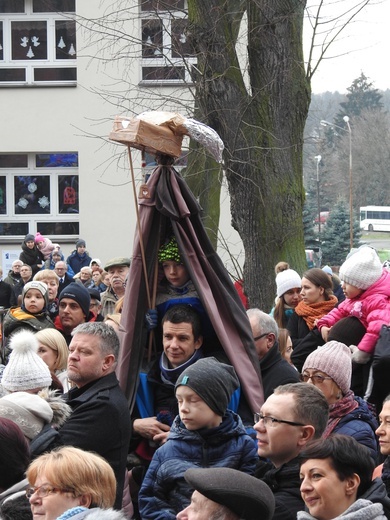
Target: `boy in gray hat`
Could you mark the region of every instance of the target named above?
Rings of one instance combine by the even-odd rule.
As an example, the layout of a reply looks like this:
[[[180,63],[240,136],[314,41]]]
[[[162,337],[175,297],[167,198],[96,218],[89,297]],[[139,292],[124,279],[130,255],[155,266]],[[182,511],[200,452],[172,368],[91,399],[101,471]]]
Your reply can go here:
[[[150,519],[161,518],[161,510],[165,514],[164,518],[175,518],[176,514],[189,505],[191,496],[193,490],[183,477],[187,469],[197,467],[228,467],[253,474],[257,460],[256,447],[252,438],[247,434],[239,416],[226,408],[233,393],[240,386],[233,367],[219,362],[214,358],[202,358],[186,369],[178,378],[175,389],[179,407],[179,414],[174,421],[167,442],[156,451],[144,479],[139,495],[140,517]]]

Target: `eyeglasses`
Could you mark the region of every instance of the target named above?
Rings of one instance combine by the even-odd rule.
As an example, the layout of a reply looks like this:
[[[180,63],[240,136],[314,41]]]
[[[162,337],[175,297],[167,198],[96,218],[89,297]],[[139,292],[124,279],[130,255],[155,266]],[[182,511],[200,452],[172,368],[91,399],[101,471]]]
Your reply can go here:
[[[269,334],[271,333],[268,332],[266,333],[264,333],[258,336],[253,338],[254,341],[256,341],[268,335]]]
[[[37,494],[38,497],[43,498],[51,494],[56,493],[60,493],[73,492],[73,490],[56,488],[56,487],[45,484],[37,487],[30,487],[26,489],[26,496],[29,500],[33,494]]]
[[[261,413],[254,413],[254,419],[255,423],[259,422],[261,419],[264,423],[265,427],[271,427],[273,428],[277,426],[277,424],[281,423],[288,424],[294,426],[305,426],[304,424],[296,422],[278,419],[274,418],[270,416],[265,416]]]
[[[301,374],[300,377],[301,381],[305,382],[305,383],[309,381],[310,378],[314,384],[321,384],[326,380],[331,380],[332,378],[328,376],[324,376],[317,374],[313,375],[305,374]]]

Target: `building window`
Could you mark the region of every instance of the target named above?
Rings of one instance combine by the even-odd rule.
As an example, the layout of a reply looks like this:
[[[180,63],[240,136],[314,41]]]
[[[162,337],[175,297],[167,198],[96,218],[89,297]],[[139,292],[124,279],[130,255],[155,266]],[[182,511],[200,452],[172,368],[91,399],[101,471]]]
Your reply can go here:
[[[28,232],[34,233],[39,231],[55,238],[77,235],[79,230],[79,189],[78,166],[78,153],[74,152],[64,153],[7,154],[0,154],[0,234],[10,236],[24,235]]]
[[[46,85],[51,84],[74,85],[77,79],[76,58],[76,22],[72,17],[75,13],[75,0],[0,0],[0,85]]]
[[[186,4],[185,0],[141,0],[142,60],[142,83],[146,84],[155,82],[174,83],[191,82],[191,66],[196,63],[196,58],[187,37],[187,26],[188,22]]]

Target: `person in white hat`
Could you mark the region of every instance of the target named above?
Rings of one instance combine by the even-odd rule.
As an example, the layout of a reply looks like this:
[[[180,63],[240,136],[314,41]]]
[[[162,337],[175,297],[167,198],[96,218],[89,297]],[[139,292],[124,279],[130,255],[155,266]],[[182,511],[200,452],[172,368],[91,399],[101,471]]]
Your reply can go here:
[[[293,313],[295,308],[301,300],[301,278],[297,272],[292,269],[287,269],[278,273],[275,280],[277,288],[277,297],[275,305],[271,310],[270,314],[275,320],[279,328],[286,328],[290,317]]]
[[[377,342],[382,325],[390,323],[390,307],[389,303],[390,293],[390,272],[384,268],[375,250],[367,246],[362,246],[342,264],[339,273],[344,293],[346,298],[341,304],[319,320],[317,326],[324,340],[327,341],[329,332],[332,326],[344,317],[353,316],[358,318],[366,329],[366,333],[358,344],[350,346],[352,353],[352,361],[356,363],[365,364],[371,359]]]

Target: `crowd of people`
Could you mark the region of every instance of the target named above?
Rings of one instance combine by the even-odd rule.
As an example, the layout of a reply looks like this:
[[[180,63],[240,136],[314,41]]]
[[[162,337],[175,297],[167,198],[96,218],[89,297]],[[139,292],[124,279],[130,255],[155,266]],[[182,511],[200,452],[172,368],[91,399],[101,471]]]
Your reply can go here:
[[[131,258],[115,257],[104,263],[88,254],[85,240],[79,239],[73,252],[65,259],[60,247],[38,233],[24,237],[21,254],[4,280],[0,277],[0,305],[6,308],[2,322],[2,361],[0,375],[0,519],[25,520],[107,519],[206,520],[272,519],[277,520],[390,519],[390,387],[371,398],[375,382],[375,354],[382,328],[390,325],[390,274],[372,248],[365,246],[350,253],[337,274],[328,266],[306,270],[301,276],[284,261],[275,266],[276,300],[272,309],[247,308],[248,328],[253,338],[253,351],[261,378],[265,398],[253,415],[233,364],[217,340],[212,324],[186,267],[174,236],[169,236],[159,249],[157,261],[161,273],[155,308],[145,309],[145,320],[138,325],[157,338],[160,347],[152,360],[145,360],[141,371],[135,404],[131,411],[115,374],[120,348],[120,321]],[[248,308],[244,281],[237,285],[242,301]]]

